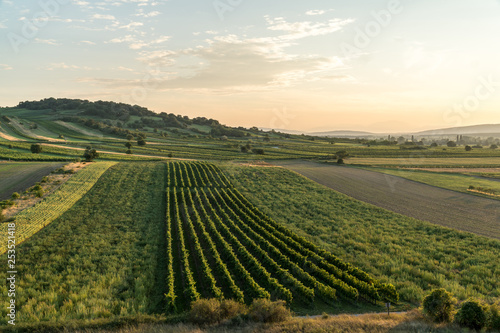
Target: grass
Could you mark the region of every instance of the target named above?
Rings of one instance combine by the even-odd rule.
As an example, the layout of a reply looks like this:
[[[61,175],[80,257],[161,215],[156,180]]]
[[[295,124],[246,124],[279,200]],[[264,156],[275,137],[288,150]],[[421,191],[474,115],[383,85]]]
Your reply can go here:
[[[277,333],[324,333],[328,332],[359,333],[422,333],[433,332],[437,333],[470,332],[466,329],[462,329],[453,324],[439,324],[431,323],[417,311],[405,313],[387,315],[385,314],[370,314],[358,316],[343,315],[339,316],[322,316],[314,318],[295,318],[279,323],[266,324],[262,323],[232,322],[203,327],[185,323],[159,323],[149,319],[143,320],[143,323],[129,325],[116,322],[115,328],[97,328],[89,323],[85,329],[74,329],[68,328],[63,332],[88,333],[187,333],[256,333],[260,332]],[[32,326],[32,330],[19,330],[19,332],[31,332],[35,331],[36,326]],[[13,332],[10,328],[4,333]],[[80,327],[76,323],[73,327]],[[111,322],[107,327],[113,326]],[[105,323],[100,324],[105,327]]]
[[[113,166],[89,192],[71,208],[49,225],[17,248],[17,267],[18,273],[16,303],[17,308],[16,319],[18,323],[61,322],[77,320],[87,322],[99,318],[111,318],[133,316],[140,314],[161,312],[164,291],[165,267],[163,263],[164,213],[164,192],[162,186],[156,186],[165,182],[165,164],[122,163]],[[6,324],[6,306],[0,309],[0,324]],[[7,295],[6,284],[1,284],[0,294]],[[0,276],[4,280],[6,272],[2,269]]]
[[[384,210],[361,202],[324,187],[292,172],[281,168],[247,167],[233,165],[226,168],[236,188],[261,210],[280,223],[329,250],[344,260],[357,266],[383,281],[389,282],[395,285],[403,302],[412,306],[418,305],[428,291],[442,286],[461,300],[476,297],[492,301],[500,297],[500,284],[497,278],[500,273],[498,258],[500,254],[500,242],[482,237],[437,226]]]
[[[49,162],[51,163],[31,162],[14,162],[0,163],[0,200],[9,199],[13,192],[20,192],[33,185],[54,170],[62,166],[64,163],[57,163]]]
[[[434,186],[465,193],[476,193],[468,191],[469,186],[485,188],[500,192],[500,182],[486,179],[481,179],[470,175],[452,174],[444,172],[437,172],[417,170],[387,169],[389,168],[363,168],[367,170],[375,171],[396,176]],[[499,199],[498,197],[492,196],[487,196],[487,197]]]
[[[91,189],[105,171],[110,167],[116,163],[112,162],[100,162],[88,166],[73,176],[66,182],[54,193],[32,207],[24,210],[15,216],[16,234],[16,244],[19,244],[33,235],[51,223],[74,205],[87,191]],[[8,224],[4,223],[0,225],[0,235],[3,239],[7,239],[8,233]],[[0,246],[0,254],[3,254],[7,249],[7,243],[3,242]]]

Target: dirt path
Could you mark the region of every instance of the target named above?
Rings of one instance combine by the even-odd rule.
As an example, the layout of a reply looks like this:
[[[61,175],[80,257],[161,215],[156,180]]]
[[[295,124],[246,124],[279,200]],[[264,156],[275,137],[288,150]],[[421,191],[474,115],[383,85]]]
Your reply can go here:
[[[405,179],[400,177],[360,169],[347,167],[321,164],[303,161],[284,161],[273,163],[285,167],[321,184],[359,200],[405,215],[446,227],[470,232],[487,237],[500,239],[500,201],[484,198],[439,188]]]
[[[6,140],[11,141],[24,141],[20,139],[19,139],[8,134],[3,132],[3,131],[0,130],[0,137]]]

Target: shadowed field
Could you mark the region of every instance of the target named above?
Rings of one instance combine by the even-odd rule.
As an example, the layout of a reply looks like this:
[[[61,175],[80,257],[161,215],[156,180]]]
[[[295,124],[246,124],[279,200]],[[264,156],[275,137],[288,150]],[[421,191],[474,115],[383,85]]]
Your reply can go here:
[[[324,165],[311,162],[299,161],[275,162],[275,164],[285,167],[321,184],[357,199],[398,213],[443,226],[474,233],[492,238],[500,239],[500,202],[491,199],[476,197],[471,195],[443,189],[419,183],[395,176],[353,168],[330,165]]]
[[[26,162],[15,162],[11,163],[0,163],[0,200],[9,199],[13,192],[21,192],[38,182],[45,176],[49,175],[50,172],[64,165],[64,163],[48,163]]]

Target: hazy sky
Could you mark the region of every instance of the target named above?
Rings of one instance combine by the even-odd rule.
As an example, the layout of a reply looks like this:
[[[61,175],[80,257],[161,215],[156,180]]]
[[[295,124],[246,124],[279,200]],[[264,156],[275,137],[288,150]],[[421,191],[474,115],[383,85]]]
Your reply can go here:
[[[500,122],[500,0],[392,0],[388,1],[282,0],[100,0],[0,0],[0,106],[12,106],[23,100],[59,97],[118,101],[145,106],[155,111],[194,116],[212,117],[230,125],[309,130],[346,129],[395,132]]]

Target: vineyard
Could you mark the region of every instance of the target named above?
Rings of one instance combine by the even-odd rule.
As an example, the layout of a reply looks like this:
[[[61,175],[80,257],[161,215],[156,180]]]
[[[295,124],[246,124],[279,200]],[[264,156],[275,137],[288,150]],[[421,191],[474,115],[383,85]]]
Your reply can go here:
[[[33,207],[24,210],[15,217],[16,229],[16,239],[17,243],[21,243],[52,222],[75,204],[97,181],[104,172],[110,167],[116,163],[112,162],[101,162],[89,165],[73,176],[54,193]],[[0,239],[8,239],[8,224],[4,223],[0,225]],[[0,245],[0,254],[4,253],[7,249],[7,243],[3,242]]]
[[[393,286],[381,283],[362,271],[320,248],[282,226],[263,214],[234,188],[219,168],[213,164],[199,163],[174,162],[167,164],[167,209],[166,216],[167,250],[167,307],[168,311],[185,310],[192,301],[202,298],[229,298],[248,303],[257,298],[281,299],[293,304],[310,305],[318,300],[329,304],[338,299],[354,301],[361,299],[371,302],[382,301],[398,302],[398,295]]]

